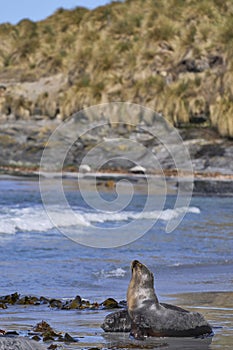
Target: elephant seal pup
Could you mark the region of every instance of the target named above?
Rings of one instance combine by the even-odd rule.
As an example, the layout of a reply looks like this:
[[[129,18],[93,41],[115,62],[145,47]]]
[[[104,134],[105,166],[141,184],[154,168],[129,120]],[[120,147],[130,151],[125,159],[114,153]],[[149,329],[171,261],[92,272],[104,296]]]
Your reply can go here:
[[[212,328],[206,321],[202,315],[196,312],[189,312],[179,307],[167,304],[160,304],[154,290],[154,277],[152,272],[144,265],[135,259],[131,265],[132,274],[127,293],[127,299],[128,311],[131,321],[131,335],[137,339],[142,339],[149,336],[156,337],[188,337],[208,335],[212,333]]]
[[[102,325],[101,324],[102,329],[106,332],[130,332],[131,330],[131,320],[127,310],[125,309],[119,311],[111,313],[106,316],[104,321]]]

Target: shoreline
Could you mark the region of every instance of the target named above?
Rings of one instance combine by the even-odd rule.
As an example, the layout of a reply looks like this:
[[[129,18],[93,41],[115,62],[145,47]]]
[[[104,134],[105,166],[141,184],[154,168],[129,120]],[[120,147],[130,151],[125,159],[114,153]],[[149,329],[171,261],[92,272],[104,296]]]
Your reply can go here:
[[[115,348],[123,348],[128,349],[132,348],[132,341],[129,337],[129,333],[106,333],[101,329],[101,325],[106,315],[119,310],[115,308],[82,310],[56,310],[48,312],[46,305],[25,305],[23,309],[21,305],[11,305],[5,310],[6,316],[0,321],[0,327],[2,331],[14,335],[16,340],[19,336],[25,339],[33,339],[37,340],[37,344],[47,348],[53,344],[55,349],[56,345],[66,349],[86,349],[101,348],[112,349],[114,344]],[[212,325],[214,332],[214,337],[206,339],[207,341],[201,339],[197,340],[190,338],[149,338],[142,343],[147,348],[151,349],[153,344],[159,345],[160,343],[169,342],[169,348],[173,349],[182,348],[186,350],[195,348],[200,345],[202,349],[216,349],[220,346],[226,350],[231,344],[231,339],[232,331],[231,324],[233,319],[233,315],[230,301],[232,297],[232,291],[222,292],[204,292],[178,293],[167,295],[165,302],[172,304],[194,311],[200,312]]]
[[[96,174],[99,176],[109,177],[130,176],[135,176],[139,177],[141,175],[142,177],[147,176],[161,176],[161,171],[155,172],[157,171],[152,172],[148,170],[145,171],[145,174],[141,172],[136,172],[127,171],[123,169],[114,170],[110,169],[102,170],[101,172],[95,171],[83,172],[79,172],[73,167],[66,167],[62,170],[63,176],[73,177],[82,176],[96,176]],[[206,179],[225,180],[229,180],[233,181],[233,173],[209,172],[205,172],[195,171],[192,173],[179,172],[175,169],[163,169],[163,173],[166,178],[174,178],[178,176],[181,177],[187,177],[192,176],[196,179]],[[39,174],[51,174],[55,176],[60,173],[57,171],[51,172],[47,172],[41,171],[39,166],[30,167],[22,166],[8,166],[0,165],[0,174],[6,175],[25,176],[39,176]]]
[[[186,185],[190,186],[193,178],[193,195],[202,195],[233,196],[233,174],[225,174],[218,172],[193,172],[193,174],[187,174],[183,173],[177,174],[177,170],[165,170],[163,172],[166,182],[170,183],[175,188],[181,186],[184,193]],[[88,181],[98,181],[98,184],[102,184],[110,189],[115,187],[115,183],[120,180],[125,179],[138,183],[145,181],[148,177],[153,179],[157,179],[161,178],[161,172],[151,172],[147,171],[146,174],[142,173],[138,173],[128,172],[123,169],[120,169],[116,171],[109,170],[98,172],[87,172],[85,173],[79,172],[73,168],[66,167],[62,172],[62,179],[76,179]],[[60,173],[55,171],[53,172],[40,172],[40,167],[34,167],[30,168],[26,167],[6,166],[0,166],[0,177],[9,176],[18,177],[37,178],[41,177],[55,179],[60,177]]]

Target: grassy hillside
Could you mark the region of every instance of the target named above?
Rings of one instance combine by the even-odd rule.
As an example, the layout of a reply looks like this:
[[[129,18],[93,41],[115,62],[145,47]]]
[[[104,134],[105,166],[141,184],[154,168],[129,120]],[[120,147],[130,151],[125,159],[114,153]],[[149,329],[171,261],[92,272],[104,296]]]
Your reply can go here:
[[[191,123],[216,128],[222,136],[233,137],[233,0],[127,0],[123,2],[116,2],[90,11],[84,8],[69,10],[60,9],[43,21],[35,23],[26,19],[16,25],[0,24],[0,84],[0,107],[2,118],[12,114],[19,118],[31,118],[35,115],[39,115],[64,119],[74,112],[84,107],[107,101],[127,101],[139,103],[160,112],[177,126],[187,126]]]

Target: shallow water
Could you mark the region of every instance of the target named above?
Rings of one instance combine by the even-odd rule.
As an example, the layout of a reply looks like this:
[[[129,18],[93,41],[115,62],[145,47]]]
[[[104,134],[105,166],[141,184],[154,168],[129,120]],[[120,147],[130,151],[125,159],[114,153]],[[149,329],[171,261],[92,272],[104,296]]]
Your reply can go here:
[[[53,310],[46,306],[11,306],[6,310],[0,310],[0,329],[12,329],[26,331],[43,319],[52,325],[57,331],[68,332],[79,339],[79,343],[65,346],[70,349],[77,349],[93,347],[116,348],[150,348],[189,349],[197,348],[204,349],[231,349],[233,342],[233,307],[232,303],[233,281],[233,243],[232,198],[224,197],[193,197],[191,204],[192,210],[187,214],[178,228],[171,233],[165,233],[166,222],[174,212],[172,208],[174,197],[172,192],[167,198],[162,218],[141,238],[134,242],[119,248],[97,249],[79,245],[60,233],[49,220],[43,209],[37,179],[2,177],[0,181],[0,251],[1,257],[0,266],[1,270],[0,291],[2,296],[16,291],[21,294],[63,298],[71,298],[78,294],[91,301],[101,302],[109,296],[119,300],[126,299],[126,292],[130,276],[130,261],[134,259],[142,260],[154,272],[156,289],[159,299],[168,302],[201,312],[214,327],[215,334],[210,345],[210,340],[170,339],[150,339],[142,344],[131,340],[125,334],[109,335],[102,332],[100,325],[108,312],[104,310],[93,311],[75,311]],[[71,180],[64,181],[69,200],[84,219],[90,221],[94,214],[97,224],[103,227],[110,225],[120,225],[127,220],[131,220],[125,214],[114,221],[109,221],[104,213],[92,213],[75,190],[76,183]],[[136,195],[127,210],[134,214],[138,212],[145,200],[145,192],[139,187]],[[102,188],[103,196],[110,199],[114,195],[110,189]],[[61,211],[60,216],[70,222],[65,213]]]
[[[174,349],[183,349],[187,350],[196,349],[210,350],[221,349],[232,349],[233,331],[233,311],[232,304],[233,292],[199,292],[195,293],[177,294],[172,296],[172,301],[168,296],[167,300],[171,303],[181,306],[192,311],[196,311],[201,312],[214,328],[214,337],[202,339],[184,338],[150,338],[145,341],[136,341],[129,338],[129,334],[118,333],[120,334],[105,333],[101,330],[100,326],[104,318],[110,311],[102,310],[90,311],[86,310],[80,311],[55,310],[51,309],[46,306],[13,306],[1,312],[1,317],[0,328],[20,331],[20,335],[24,335],[40,320],[45,320],[58,331],[67,332],[78,340],[78,343],[66,344],[61,345],[66,349],[81,349],[93,347],[112,349],[130,348],[141,349],[153,349],[157,348]]]

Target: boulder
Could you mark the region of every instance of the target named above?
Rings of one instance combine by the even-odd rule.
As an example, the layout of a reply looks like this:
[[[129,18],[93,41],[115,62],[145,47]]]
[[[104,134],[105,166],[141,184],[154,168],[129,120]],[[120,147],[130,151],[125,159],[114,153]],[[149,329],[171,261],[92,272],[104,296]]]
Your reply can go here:
[[[17,349],[24,350],[40,350],[47,349],[41,344],[40,344],[35,341],[21,337],[16,337],[0,336],[0,350],[19,350]]]

